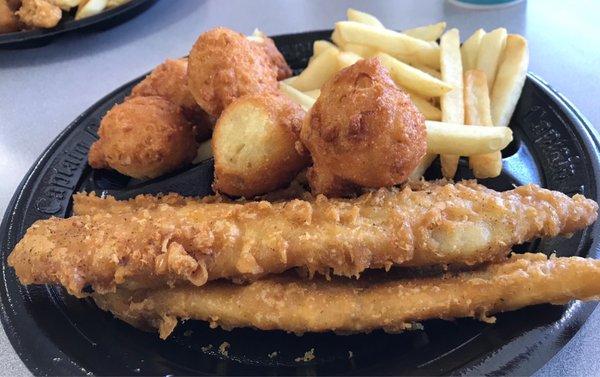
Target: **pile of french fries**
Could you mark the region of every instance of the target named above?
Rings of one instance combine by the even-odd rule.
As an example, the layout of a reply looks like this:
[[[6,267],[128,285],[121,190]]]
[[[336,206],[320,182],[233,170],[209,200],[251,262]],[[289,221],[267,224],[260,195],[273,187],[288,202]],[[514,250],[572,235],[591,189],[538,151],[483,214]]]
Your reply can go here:
[[[54,3],[64,11],[69,11],[74,8],[77,8],[75,19],[77,20],[97,15],[105,10],[117,7],[132,0],[53,0]]]
[[[428,153],[411,177],[419,178],[439,154],[443,177],[453,178],[456,173],[460,156],[468,156],[470,168],[476,178],[489,178],[498,176],[502,168],[501,150],[513,139],[508,125],[525,81],[529,58],[527,40],[519,35],[507,35],[506,29],[499,28],[487,33],[480,28],[461,45],[459,30],[454,28],[446,31],[446,23],[442,22],[399,32],[387,29],[375,16],[349,8],[347,12],[348,21],[336,22],[331,41],[319,40],[314,42],[313,53],[308,65],[302,73],[281,82],[280,89],[293,100],[308,110],[319,96],[321,86],[337,72],[363,58],[378,57],[383,65],[388,69],[397,86],[407,92],[416,106],[426,117]]]

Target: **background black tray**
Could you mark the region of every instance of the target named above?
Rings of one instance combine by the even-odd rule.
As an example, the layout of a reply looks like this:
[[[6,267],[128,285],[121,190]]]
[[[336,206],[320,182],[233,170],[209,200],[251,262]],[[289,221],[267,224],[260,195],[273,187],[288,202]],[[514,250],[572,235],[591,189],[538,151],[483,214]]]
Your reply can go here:
[[[358,374],[362,375],[385,374],[426,375],[437,374],[531,374],[545,363],[573,337],[595,307],[595,303],[574,302],[564,306],[541,305],[499,315],[497,324],[491,325],[468,319],[447,322],[438,320],[424,322],[424,330],[391,335],[379,331],[360,335],[307,334],[301,337],[277,331],[268,332],[245,329],[231,331],[211,330],[205,323],[190,321],[180,326],[168,340],[161,342],[156,334],[138,331],[96,308],[91,300],[77,300],[55,286],[21,286],[6,262],[7,255],[33,221],[51,216],[69,216],[71,194],[82,189],[117,192],[130,187],[133,191],[121,191],[121,198],[141,191],[172,190],[187,194],[205,194],[211,191],[212,161],[152,182],[134,181],[115,173],[92,171],[86,163],[88,147],[95,140],[98,123],[108,109],[128,94],[136,79],[105,97],[78,118],[57,137],[28,172],[8,207],[0,231],[2,262],[1,319],[8,337],[19,356],[34,374],[62,375],[91,373],[103,375],[230,374]],[[511,185],[532,182],[570,194],[581,193],[598,201],[599,142],[590,125],[571,104],[538,78],[530,74],[511,124],[516,139],[504,152],[502,177],[483,181],[487,186],[500,190],[510,189]],[[598,232],[599,224],[569,238],[539,241],[517,247],[520,251],[537,249],[564,255],[598,256],[599,245],[592,236]],[[312,41],[329,36],[329,31],[275,37],[276,42],[292,67],[297,70],[305,66],[312,51]],[[317,359],[307,363],[297,363],[293,360],[313,348]],[[229,358],[221,357],[216,350],[223,341],[230,342]],[[460,177],[471,178],[465,163],[461,160]],[[439,165],[435,163],[428,173],[430,179],[439,175]],[[267,355],[276,350],[280,355],[271,359]],[[353,351],[354,358],[348,359],[348,351]]]
[[[56,37],[67,32],[84,31],[94,31],[103,30],[116,25],[140,13],[150,7],[157,0],[131,0],[131,1],[118,7],[102,12],[99,14],[80,20],[75,20],[73,16],[72,12],[63,12],[63,17],[56,27],[49,29],[41,29],[21,31],[10,33],[0,34],[0,49],[8,49],[38,47],[49,43]]]

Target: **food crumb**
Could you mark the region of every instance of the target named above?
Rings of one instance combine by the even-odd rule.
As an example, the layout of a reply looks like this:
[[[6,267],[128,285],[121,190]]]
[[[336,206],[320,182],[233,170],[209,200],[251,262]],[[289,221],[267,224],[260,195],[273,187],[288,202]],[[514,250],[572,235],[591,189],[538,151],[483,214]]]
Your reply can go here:
[[[312,348],[312,349],[306,352],[303,357],[301,357],[295,358],[295,362],[308,362],[314,359],[315,357],[314,352],[314,348]]]
[[[231,345],[227,342],[223,342],[219,347],[219,353],[222,355],[227,357],[228,355],[228,350],[230,346]]]
[[[354,358],[352,357],[354,356],[352,351],[348,351],[348,359]]]
[[[269,358],[273,358],[277,356],[279,354],[277,353],[279,352],[275,351],[269,354],[268,355]]]
[[[187,330],[182,334],[186,337],[190,337],[193,333],[193,331],[191,330]]]
[[[213,348],[212,344],[209,344],[209,345],[202,347],[201,348],[202,351],[205,352],[206,352],[212,349]]]

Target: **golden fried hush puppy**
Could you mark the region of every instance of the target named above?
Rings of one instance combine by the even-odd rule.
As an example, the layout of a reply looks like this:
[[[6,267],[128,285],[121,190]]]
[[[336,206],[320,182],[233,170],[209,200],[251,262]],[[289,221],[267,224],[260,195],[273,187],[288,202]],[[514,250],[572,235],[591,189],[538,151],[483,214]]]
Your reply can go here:
[[[200,108],[189,90],[187,82],[187,71],[188,63],[187,59],[182,59],[174,60],[168,59],[163,63],[156,67],[149,75],[132,89],[130,97],[151,96],[157,96],[162,97],[181,107],[184,115],[194,126],[197,140],[200,141],[210,138],[214,122],[208,114]]]
[[[299,139],[299,133],[305,113],[301,107],[277,92],[247,95],[236,100],[223,112],[215,127],[212,142],[215,164],[215,181],[212,187],[217,191],[234,196],[252,197],[259,194],[263,194],[288,185],[300,171],[311,162],[308,156],[298,151],[295,146]]]
[[[271,62],[275,66],[277,70],[277,80],[283,80],[292,76],[292,71],[285,59],[281,53],[276,46],[274,42],[271,38],[264,36],[260,36],[254,41],[265,51]]]
[[[0,0],[0,33],[7,33],[17,31],[19,30],[19,22],[18,18],[15,14],[11,8],[9,3],[5,0]]]
[[[216,28],[204,33],[198,38],[189,54],[188,79],[189,88],[200,107],[213,116],[218,117],[225,108],[236,99],[244,95],[276,90],[278,86],[277,79],[277,69],[271,62],[264,49],[241,34],[226,28]]]
[[[162,97],[136,97],[128,99],[123,103],[114,106],[102,119],[98,133],[101,138],[91,146],[88,158],[89,164],[94,168],[111,168],[131,177],[138,178],[153,178],[178,168],[192,161],[196,154],[197,145],[195,141],[191,124],[184,117],[180,108]]]
[[[29,27],[36,28],[51,28],[57,25],[62,17],[62,10],[51,0],[23,0],[20,8],[16,13],[22,22]]]
[[[307,176],[313,193],[344,196],[353,193],[360,187],[376,188],[395,185],[404,182],[419,162],[426,152],[426,131],[423,116],[411,101],[408,95],[397,87],[377,58],[372,58],[360,61],[340,71],[322,87],[320,95],[304,121],[301,132],[301,140],[310,152],[314,163]]]

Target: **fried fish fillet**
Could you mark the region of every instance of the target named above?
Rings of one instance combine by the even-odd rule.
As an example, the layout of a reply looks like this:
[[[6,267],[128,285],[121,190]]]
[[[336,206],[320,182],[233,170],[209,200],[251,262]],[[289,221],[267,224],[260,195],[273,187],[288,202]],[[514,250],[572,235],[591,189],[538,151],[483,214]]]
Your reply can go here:
[[[113,292],[120,284],[129,289],[189,282],[197,287],[217,278],[248,280],[296,267],[306,268],[311,276],[316,273],[356,276],[368,268],[389,268],[393,265],[420,266],[447,264],[473,264],[504,259],[512,245],[539,237],[572,233],[592,223],[597,217],[597,203],[577,194],[572,199],[563,194],[529,185],[504,192],[497,192],[467,181],[462,183],[424,184],[415,191],[408,186],[403,189],[379,189],[355,199],[328,199],[321,195],[312,200],[295,200],[279,202],[211,203],[172,195],[165,199],[143,196],[128,202],[118,203],[112,199],[78,195],[75,199],[76,216],[65,219],[53,218],[33,224],[8,258],[22,284],[61,283],[73,295],[81,297],[91,288],[100,293]]]
[[[475,317],[491,323],[496,319],[489,314],[519,309],[526,306],[545,303],[562,304],[574,299],[591,300],[600,298],[600,261],[576,257],[564,258],[547,257],[543,254],[514,255],[506,261],[485,266],[477,270],[432,277],[416,277],[401,279],[389,279],[384,273],[374,277],[351,280],[344,278],[304,280],[289,275],[269,277],[246,285],[238,285],[225,281],[212,282],[202,287],[187,286],[146,290],[133,292],[122,289],[107,295],[94,294],[93,298],[99,307],[136,327],[146,329],[158,329],[161,338],[167,338],[181,318],[209,321],[212,328],[220,326],[226,329],[251,326],[263,330],[283,330],[296,333],[333,331],[340,332],[366,332],[380,328],[393,332],[410,328],[414,322],[435,318],[448,319],[460,317]]]

